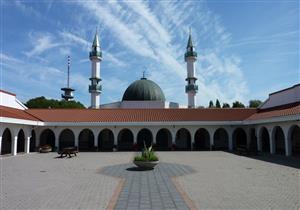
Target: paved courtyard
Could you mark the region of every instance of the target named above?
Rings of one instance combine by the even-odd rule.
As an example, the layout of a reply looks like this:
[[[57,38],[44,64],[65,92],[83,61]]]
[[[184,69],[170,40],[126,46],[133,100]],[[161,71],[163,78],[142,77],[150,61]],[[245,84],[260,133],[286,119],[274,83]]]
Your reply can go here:
[[[161,162],[154,171],[136,171],[131,163],[135,152],[95,153],[85,153],[81,152],[78,157],[59,159],[55,153],[21,155],[14,157],[4,157],[0,159],[1,187],[0,209],[137,209],[261,209],[300,209],[300,196],[299,192],[300,184],[300,163],[289,164],[290,159],[280,156],[280,164],[276,164],[273,157],[261,160],[239,156],[224,152],[158,152]]]

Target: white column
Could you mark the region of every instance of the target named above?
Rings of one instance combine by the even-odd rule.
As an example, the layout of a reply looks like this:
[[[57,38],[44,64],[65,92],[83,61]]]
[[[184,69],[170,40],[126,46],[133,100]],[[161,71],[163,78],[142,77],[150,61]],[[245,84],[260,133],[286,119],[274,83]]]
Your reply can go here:
[[[230,129],[227,129],[228,135],[228,142],[229,146],[228,144],[229,150],[230,151],[234,150],[233,149],[233,141],[232,134],[233,136],[232,128],[228,128]]]
[[[212,151],[212,145],[214,145],[214,135],[215,129],[208,129],[210,141],[210,151]]]
[[[133,140],[134,140],[133,144],[137,144],[137,133],[134,129],[132,132],[133,132]]]
[[[57,150],[60,150],[59,145],[59,134],[58,136],[55,132],[55,148],[56,146]]]
[[[30,138],[32,137],[28,136],[25,136],[25,153],[28,153],[26,154],[30,153]]]
[[[246,131],[247,142],[246,140],[247,144],[247,149],[250,149],[251,135],[251,129],[250,128],[246,128],[245,133]]]
[[[1,154],[2,149],[1,151],[2,148],[2,136],[0,136],[0,156]]]
[[[191,150],[195,149],[194,148],[195,138],[195,133],[193,132],[190,133],[191,137]]]
[[[287,156],[291,156],[292,154],[292,150],[291,139],[288,138],[288,129],[284,130],[282,131],[284,131],[285,149],[285,155]]]
[[[270,153],[273,154],[275,153],[275,134],[273,137],[272,132],[272,130],[267,129],[269,134],[270,146]]]
[[[11,153],[14,157],[17,153],[17,144],[18,136],[17,135],[13,137],[12,142]]]
[[[76,132],[75,137],[75,147],[78,147],[79,143],[79,134],[78,136]]]
[[[262,147],[261,140],[262,142],[261,136],[258,136],[257,139],[257,145],[258,151],[262,152],[260,151],[262,151]]]

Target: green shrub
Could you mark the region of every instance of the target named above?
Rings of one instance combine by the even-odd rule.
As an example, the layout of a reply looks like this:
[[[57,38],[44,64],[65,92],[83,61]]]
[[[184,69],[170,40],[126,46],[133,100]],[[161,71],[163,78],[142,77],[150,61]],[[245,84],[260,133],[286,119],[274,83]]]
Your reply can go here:
[[[153,151],[152,144],[148,149],[146,146],[144,142],[144,149],[141,155],[135,157],[134,160],[137,161],[156,161],[160,160],[158,158],[155,154],[154,149]]]

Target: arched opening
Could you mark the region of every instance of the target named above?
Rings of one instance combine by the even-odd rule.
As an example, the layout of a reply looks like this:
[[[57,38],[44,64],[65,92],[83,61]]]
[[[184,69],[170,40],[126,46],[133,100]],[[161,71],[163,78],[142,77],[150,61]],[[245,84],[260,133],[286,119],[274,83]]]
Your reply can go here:
[[[255,128],[251,128],[250,131],[250,143],[249,147],[250,151],[257,152],[257,138],[255,132]]]
[[[270,139],[268,131],[264,126],[262,129],[261,127],[261,133],[260,131],[261,135],[260,133],[261,137],[261,148],[262,152],[266,152],[270,153]]]
[[[99,134],[98,139],[98,147],[100,151],[112,151],[114,146],[114,136],[112,131],[108,129],[106,129],[102,130]]]
[[[53,150],[55,147],[55,135],[53,131],[49,129],[45,129],[41,134],[40,137],[40,146],[49,145],[52,147]]]
[[[214,150],[228,150],[228,135],[225,129],[221,128],[220,128],[216,130],[214,134],[214,144],[213,146]]]
[[[93,151],[94,145],[94,135],[92,131],[88,129],[85,129],[80,132],[78,142],[78,150],[81,151]]]
[[[292,155],[295,156],[300,156],[300,127],[296,125],[290,128],[290,136],[289,134],[290,138],[291,147]]]
[[[182,128],[178,130],[176,134],[175,145],[176,143],[176,150],[191,150],[191,137],[190,133],[187,129],[183,128]]]
[[[32,130],[31,133],[30,142],[30,146],[29,151],[31,152],[35,152],[36,150],[36,135],[34,130]]]
[[[165,150],[170,150],[170,149],[172,142],[172,137],[171,132],[167,129],[164,128],[159,130],[156,136],[156,150],[167,151]]]
[[[247,147],[247,136],[245,131],[241,128],[237,128],[233,133],[233,150],[235,150],[239,147]]]
[[[210,138],[209,134],[207,130],[203,128],[201,128],[197,130],[195,134],[195,137],[194,150],[210,150]]]
[[[144,148],[144,144],[145,144],[147,148],[151,146],[153,141],[153,137],[151,131],[147,129],[143,128],[145,129],[143,129],[138,132],[137,139],[137,144],[138,150],[140,150]]]
[[[133,149],[133,144],[134,140],[133,137],[133,133],[128,129],[124,129],[120,131],[118,135],[118,150],[123,151],[128,151]]]
[[[60,133],[59,140],[59,149],[61,150],[67,147],[74,147],[75,143],[75,137],[73,132],[69,129],[65,129]]]
[[[278,154],[284,155],[285,153],[285,139],[283,131],[281,127],[277,126],[276,126],[273,131],[273,136],[272,134],[273,138],[275,147],[275,153]]]
[[[25,135],[23,130],[21,129],[18,134],[17,141],[17,153],[24,152],[25,152]]]
[[[3,133],[2,136],[1,154],[2,155],[6,154],[10,154],[12,149],[12,136],[10,130],[7,128],[6,128]]]

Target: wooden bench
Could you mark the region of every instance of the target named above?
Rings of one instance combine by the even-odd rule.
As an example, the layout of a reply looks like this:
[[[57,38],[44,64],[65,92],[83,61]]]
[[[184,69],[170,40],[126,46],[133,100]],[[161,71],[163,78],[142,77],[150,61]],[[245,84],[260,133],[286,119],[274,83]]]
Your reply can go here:
[[[65,147],[67,148],[63,148],[63,149],[60,153],[61,157],[60,155],[61,159],[62,157],[66,157],[67,156],[72,157],[71,155],[77,156],[76,152],[77,154],[78,152],[76,147]]]

